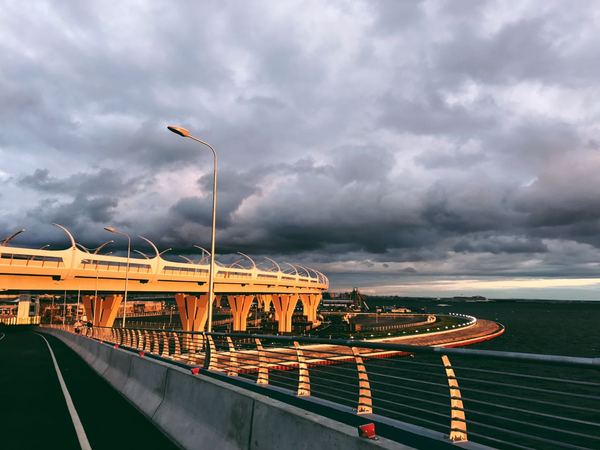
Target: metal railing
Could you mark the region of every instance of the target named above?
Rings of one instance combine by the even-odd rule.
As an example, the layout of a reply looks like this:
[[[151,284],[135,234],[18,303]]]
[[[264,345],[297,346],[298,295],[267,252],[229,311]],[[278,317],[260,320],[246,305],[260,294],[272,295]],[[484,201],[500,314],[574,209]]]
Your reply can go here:
[[[39,325],[41,320],[40,316],[29,316],[25,317],[9,316],[0,316],[0,324],[7,325]]]
[[[191,368],[201,368],[201,373],[291,401],[305,408],[332,412],[351,423],[362,420],[376,423],[380,434],[397,439],[397,431],[410,429],[429,438],[474,448],[479,444],[502,448],[564,448],[591,449],[600,448],[600,358],[587,358],[437,347],[423,347],[377,342],[337,340],[284,336],[189,332],[165,330],[104,328],[97,327],[81,331],[90,337],[155,357],[167,359]]]

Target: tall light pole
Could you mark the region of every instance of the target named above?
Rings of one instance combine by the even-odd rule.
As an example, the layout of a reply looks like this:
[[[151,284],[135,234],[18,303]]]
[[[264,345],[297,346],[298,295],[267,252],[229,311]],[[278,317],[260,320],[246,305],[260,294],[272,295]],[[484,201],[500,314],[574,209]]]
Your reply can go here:
[[[130,265],[131,247],[131,238],[128,234],[123,232],[112,226],[104,227],[106,231],[117,234],[127,237],[128,241],[127,260],[125,278],[124,298],[123,309],[122,328],[125,328],[126,312],[127,301],[128,285],[128,274]]]
[[[213,170],[213,194],[212,217],[211,244],[210,260],[209,279],[209,290],[208,294],[209,298],[209,302],[207,328],[208,333],[212,331],[212,307],[214,299],[214,290],[215,246],[216,224],[217,180],[217,154],[214,148],[208,143],[200,139],[195,137],[185,128],[174,126],[168,126],[167,128],[172,132],[185,138],[189,138],[209,148],[212,152],[214,165]]]
[[[63,328],[66,324],[66,301],[67,291],[66,288],[64,292],[63,311]]]

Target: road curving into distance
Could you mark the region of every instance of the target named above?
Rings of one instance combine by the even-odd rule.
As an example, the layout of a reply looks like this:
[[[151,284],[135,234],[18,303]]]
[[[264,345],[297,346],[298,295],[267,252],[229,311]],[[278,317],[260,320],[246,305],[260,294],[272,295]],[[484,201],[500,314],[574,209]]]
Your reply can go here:
[[[47,335],[41,336],[28,328],[6,327],[0,333],[0,426],[3,430],[0,436],[0,446],[3,450],[42,449],[48,448],[65,450],[86,448],[96,450],[123,448],[163,449],[167,450],[178,448],[66,345],[54,337]],[[74,412],[81,423],[74,427]],[[64,382],[64,390],[61,386],[59,372]],[[71,408],[69,407],[66,392],[71,399]],[[87,440],[82,442],[82,432]]]

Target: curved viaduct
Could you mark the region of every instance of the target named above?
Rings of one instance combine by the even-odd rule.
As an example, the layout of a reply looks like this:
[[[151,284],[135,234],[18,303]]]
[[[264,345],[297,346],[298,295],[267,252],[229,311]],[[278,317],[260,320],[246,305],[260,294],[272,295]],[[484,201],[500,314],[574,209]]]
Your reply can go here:
[[[94,295],[83,295],[83,301],[88,317],[92,317],[95,325],[112,326],[122,300],[122,293],[126,282],[128,292],[175,293],[183,328],[187,331],[201,331],[205,325],[208,308],[209,265],[190,262],[174,262],[163,259],[156,248],[154,257],[145,259],[96,254],[80,250],[70,234],[72,246],[64,250],[51,250],[0,246],[0,290],[13,291],[35,291],[42,292],[74,290],[90,293],[104,293],[104,296]],[[252,268],[245,268],[240,265],[224,266],[219,264],[215,267],[214,292],[217,300],[226,294],[234,317],[234,330],[245,331],[247,314],[255,297],[266,310],[273,304],[280,332],[290,332],[292,315],[298,301],[302,302],[304,313],[310,322],[316,320],[316,308],[329,284],[327,277],[320,272],[310,268],[292,266],[295,273],[284,272],[276,262],[270,270],[262,270],[248,257],[252,264]]]

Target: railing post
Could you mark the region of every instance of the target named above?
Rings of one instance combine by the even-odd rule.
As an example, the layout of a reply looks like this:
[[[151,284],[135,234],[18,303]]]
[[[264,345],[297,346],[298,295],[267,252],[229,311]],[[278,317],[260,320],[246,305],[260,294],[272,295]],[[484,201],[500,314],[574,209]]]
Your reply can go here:
[[[311,392],[310,377],[308,368],[305,358],[298,342],[294,340],[294,347],[295,347],[298,364],[298,379],[297,396],[310,396]]]
[[[137,349],[141,348],[140,347],[141,334],[139,330],[132,330],[133,340],[133,344],[132,346]]]
[[[213,339],[211,335],[207,334],[206,333],[205,338],[207,343],[206,348],[206,356],[204,362],[204,368],[208,370],[215,370],[215,366],[217,357],[216,347]]]
[[[468,441],[466,420],[461,394],[457,380],[449,359],[445,354],[441,356],[447,378],[450,392],[451,414],[450,433],[449,437],[451,441],[458,442]]]
[[[171,332],[172,337],[174,341],[174,351],[173,356],[180,356],[181,354],[181,347],[180,343],[179,338],[176,332]]]
[[[359,391],[358,400],[357,414],[372,414],[372,401],[370,384],[365,366],[358,350],[355,346],[351,348],[355,360],[358,376]]]
[[[131,347],[137,349],[138,347],[138,339],[139,341],[137,330],[131,330],[131,334],[132,338],[131,343]]]
[[[131,347],[132,345],[132,333],[130,329],[125,328],[124,330],[123,328],[123,333],[125,333],[125,344],[127,347]]]
[[[169,348],[169,340],[167,335],[165,331],[161,331],[160,333],[162,340],[162,348],[160,354],[161,357],[168,357],[170,353]]]
[[[255,341],[258,353],[259,366],[257,378],[257,384],[269,384],[268,369],[265,353],[261,342],[259,338],[255,338]]]
[[[204,342],[203,343],[204,339],[202,334],[196,332],[193,336],[193,342],[194,352],[197,353],[201,351],[202,351]]]
[[[144,346],[143,348],[144,352],[150,352],[150,336],[148,332],[149,331],[144,330],[143,332],[144,336]]]
[[[158,344],[158,337],[157,332],[153,330],[151,333],[152,339],[150,350],[151,353],[153,353],[157,354],[159,349]]]
[[[238,376],[239,372],[239,368],[237,356],[234,344],[230,336],[227,336],[227,340],[229,352],[229,364],[227,372],[227,376]]]

